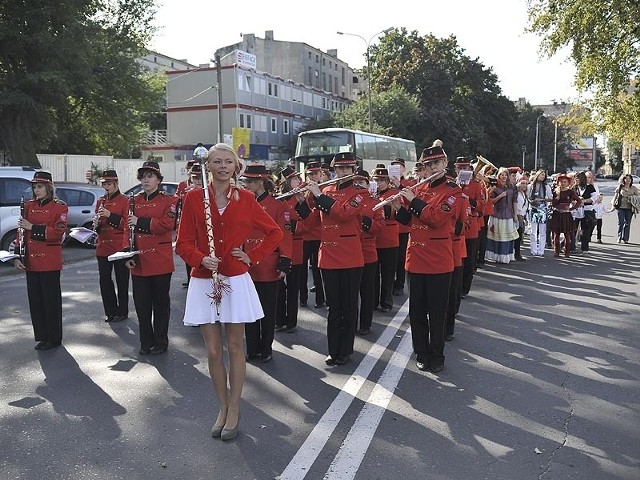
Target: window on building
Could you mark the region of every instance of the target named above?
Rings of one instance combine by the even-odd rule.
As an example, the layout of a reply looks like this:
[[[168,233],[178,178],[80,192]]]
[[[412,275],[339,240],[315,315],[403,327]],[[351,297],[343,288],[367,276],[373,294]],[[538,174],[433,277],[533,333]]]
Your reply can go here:
[[[245,125],[244,118],[244,114],[239,114],[239,126],[240,128],[244,128],[244,123]]]
[[[275,117],[271,117],[270,121],[271,125],[271,133],[277,133],[277,120]]]
[[[250,114],[247,114],[246,117],[246,127],[247,129],[251,129],[252,127],[252,119]]]
[[[310,51],[309,50],[308,55],[309,60],[313,59],[312,58],[312,52]]]
[[[336,76],[334,79],[334,90],[333,90],[336,94],[338,91],[338,79]]]
[[[316,63],[319,63],[319,55],[316,54]]]
[[[289,135],[289,120],[285,120],[287,119],[283,120],[283,134],[288,135]]]
[[[342,75],[341,76],[342,82],[342,86],[345,86],[345,79],[346,75],[344,66],[341,70]]]
[[[309,75],[308,81],[308,85],[313,85],[313,72],[312,67],[308,67],[308,77]]]
[[[323,57],[322,62],[323,67],[326,66],[326,59],[324,58]]]
[[[322,74],[323,80],[322,78],[323,84],[323,90],[327,91],[327,83],[326,74],[324,73]]]
[[[251,92],[251,78],[250,76],[243,73],[238,73],[237,82],[238,80],[238,90],[244,91]]]

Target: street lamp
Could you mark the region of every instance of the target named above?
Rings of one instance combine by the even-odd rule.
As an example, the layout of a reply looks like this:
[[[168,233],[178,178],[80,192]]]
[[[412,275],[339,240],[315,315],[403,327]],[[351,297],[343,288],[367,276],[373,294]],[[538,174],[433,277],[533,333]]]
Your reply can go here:
[[[522,145],[521,150],[522,148],[522,167],[523,173],[525,170],[525,155],[527,150],[526,145]]]
[[[539,120],[546,115],[543,113],[538,116],[536,120],[536,131],[535,144],[534,165],[534,170],[538,170],[538,162],[539,140]]]
[[[371,133],[372,127],[372,112],[371,89],[371,80],[370,57],[370,42],[377,36],[384,33],[388,33],[393,28],[387,28],[373,35],[368,41],[362,36],[358,34],[337,31],[336,33],[339,35],[345,35],[357,37],[361,39],[365,42],[366,46],[367,77],[368,91],[367,93],[368,97],[368,110],[369,130]]]
[[[553,173],[556,173],[557,167],[557,159],[558,127],[558,118],[554,117],[554,147],[553,168]]]

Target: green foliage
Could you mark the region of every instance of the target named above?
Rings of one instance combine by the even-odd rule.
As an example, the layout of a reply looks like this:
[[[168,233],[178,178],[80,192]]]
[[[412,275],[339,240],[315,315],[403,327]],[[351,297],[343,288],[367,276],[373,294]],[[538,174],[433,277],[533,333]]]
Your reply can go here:
[[[590,95],[587,104],[594,113],[593,121],[598,131],[606,132],[609,136],[640,145],[640,91],[637,87],[640,67],[640,4],[637,0],[529,0],[530,30],[542,36],[542,53],[550,57],[556,54],[565,47],[570,47],[570,58],[576,66],[576,86],[582,92]]]
[[[71,151],[75,153],[127,155],[133,145],[137,144],[139,131],[150,116],[147,112],[157,111],[164,95],[151,79],[146,77],[135,59],[145,53],[145,46],[154,31],[149,27],[154,14],[153,0],[72,0],[61,2],[46,0],[37,3],[14,0],[4,0],[0,5],[0,147],[8,151],[14,164],[38,165],[35,151]]]

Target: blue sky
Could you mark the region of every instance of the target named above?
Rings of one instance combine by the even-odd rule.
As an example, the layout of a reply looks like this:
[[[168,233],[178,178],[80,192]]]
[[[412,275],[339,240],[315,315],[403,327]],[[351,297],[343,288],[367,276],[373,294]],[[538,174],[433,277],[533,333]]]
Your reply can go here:
[[[253,33],[263,39],[265,30],[273,30],[275,40],[304,42],[322,50],[337,48],[339,58],[357,69],[365,63],[366,42],[354,36],[339,36],[336,32],[341,31],[359,35],[376,44],[375,34],[389,27],[404,27],[409,31],[417,30],[420,35],[432,34],[438,37],[456,36],[459,44],[470,58],[476,58],[487,67],[491,67],[498,76],[503,93],[513,101],[525,96],[532,104],[547,104],[554,101],[573,101],[578,97],[573,84],[574,67],[568,62],[566,53],[549,60],[539,58],[539,37],[524,32],[527,25],[526,0],[462,0],[434,1],[396,0],[390,3],[377,0],[350,2],[327,0],[320,2],[272,2],[246,0],[237,4],[195,0],[159,0],[156,21],[158,32],[151,47],[159,52],[197,65],[209,62],[217,48],[241,41],[240,33]]]

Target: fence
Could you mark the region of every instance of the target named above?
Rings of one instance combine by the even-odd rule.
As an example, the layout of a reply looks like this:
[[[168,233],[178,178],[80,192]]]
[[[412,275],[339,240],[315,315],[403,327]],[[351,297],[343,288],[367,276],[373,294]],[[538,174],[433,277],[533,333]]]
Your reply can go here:
[[[101,171],[108,169],[114,169],[118,173],[120,190],[124,191],[138,184],[137,175],[137,169],[142,166],[143,159],[115,159],[109,156],[73,155],[61,154],[38,154],[38,158],[43,169],[51,171],[54,182],[65,181],[87,183],[87,172],[92,170],[92,164]],[[178,161],[174,162],[160,162],[161,171],[165,181],[172,182],[179,182],[186,179],[186,161]]]

